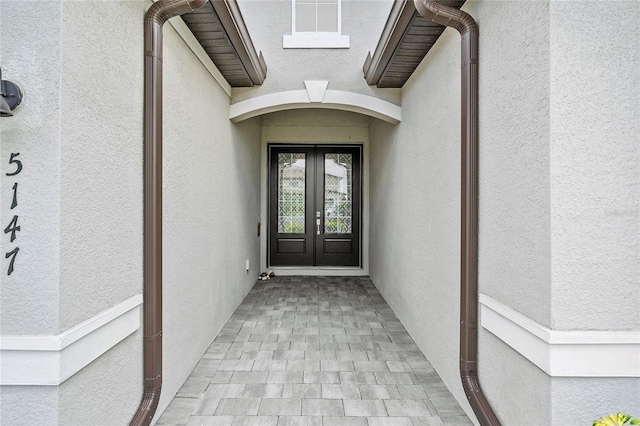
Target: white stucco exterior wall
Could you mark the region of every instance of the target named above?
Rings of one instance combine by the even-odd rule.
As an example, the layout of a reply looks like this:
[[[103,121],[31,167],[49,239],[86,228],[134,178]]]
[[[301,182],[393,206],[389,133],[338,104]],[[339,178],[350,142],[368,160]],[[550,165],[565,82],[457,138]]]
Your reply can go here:
[[[342,0],[342,34],[350,36],[350,47],[346,49],[283,49],[283,35],[291,34],[292,0],[239,0],[239,4],[246,24],[256,49],[263,52],[268,69],[267,78],[262,85],[251,88],[234,88],[232,104],[256,96],[284,91],[304,89],[304,80],[316,80],[329,81],[328,90],[341,90],[379,97],[388,101],[398,104],[400,99],[399,89],[378,89],[373,86],[368,86],[363,77],[362,67],[369,51],[374,50],[392,6],[392,0]]]
[[[488,2],[472,1],[463,6],[480,24],[480,122],[479,278],[480,292],[550,330],[638,330],[638,277],[638,49],[633,42],[638,31],[638,2],[620,2],[603,12],[595,2]],[[402,90],[403,121],[397,127],[374,121],[371,130],[371,277],[458,400],[465,401],[458,377],[459,118],[459,35],[448,29]],[[502,424],[582,424],[592,422],[599,415],[620,410],[638,412],[638,378],[550,376],[491,333],[481,328],[479,335],[480,382]],[[598,306],[609,299],[612,306],[599,312]],[[597,25],[604,20],[622,27]],[[585,26],[599,31],[576,31]]]
[[[2,335],[34,334],[52,338],[143,292],[143,17],[151,1],[31,2],[2,2],[2,61],[4,77],[21,83],[27,92],[23,109],[10,120],[2,119],[2,221],[14,214],[3,205],[11,201],[13,181],[4,180],[9,152],[19,151],[25,167],[20,176],[19,208],[22,232],[18,234],[21,249],[14,274],[8,279],[2,274]],[[164,385],[158,413],[169,403],[212,340],[252,286],[258,273],[259,246],[256,228],[260,194],[260,128],[258,119],[235,125],[229,121],[229,97],[169,24],[165,25],[164,55],[165,119],[164,242]],[[1,387],[2,424],[128,424],[142,398],[142,329],[137,330],[59,385]],[[251,271],[245,271],[245,260],[250,259]]]
[[[0,58],[4,79],[20,84],[26,93],[21,106],[14,116],[0,119],[0,146],[1,218],[4,230],[16,214],[20,228],[13,243],[9,234],[2,233],[0,247],[2,252],[0,274],[0,330],[2,334],[54,334],[58,332],[59,250],[59,188],[60,170],[59,161],[60,139],[60,39],[62,6],[60,1],[40,2],[2,1],[0,5]],[[14,263],[14,272],[8,277],[9,260],[3,255],[16,247],[20,247]],[[15,176],[5,176],[16,170],[15,164],[9,164],[11,153],[20,153],[15,159],[22,161],[24,170]],[[12,211],[13,185],[18,182],[17,193],[18,204]]]
[[[551,36],[551,134],[552,326],[557,330],[630,330],[640,333],[640,165],[639,147],[640,121],[640,49],[636,42],[640,37],[640,3],[633,1],[614,2],[605,8],[595,2],[575,2],[553,1],[550,8]],[[552,389],[552,419],[554,424],[588,423],[599,415],[620,411],[636,415],[640,412],[640,377],[628,378],[554,378]]]
[[[3,230],[15,215],[19,215],[18,224],[22,228],[11,243],[8,234],[1,233],[0,304],[0,334],[54,334],[58,332],[59,258],[59,218],[60,82],[59,76],[60,53],[61,1],[39,2],[2,1],[0,5],[0,63],[3,79],[18,83],[26,93],[20,108],[13,117],[0,119],[0,215]],[[59,395],[56,388],[23,386],[0,386],[0,423],[17,425],[53,423],[57,420]],[[23,172],[11,178],[4,174],[16,171],[15,164],[9,165],[10,153],[21,153],[15,158],[23,162]],[[5,259],[4,254],[19,246],[12,275],[8,276],[9,259]],[[18,205],[11,211],[14,183],[18,183]]]
[[[636,1],[619,1],[604,9],[595,2],[551,2],[552,46],[551,67],[552,101],[551,105],[552,227],[553,329],[640,330],[640,156],[639,152],[640,116],[640,49],[636,42],[640,36],[640,4]],[[577,24],[593,29],[586,31],[576,31]]]
[[[62,9],[61,50],[61,146],[59,158],[61,171],[60,188],[60,328],[66,330],[127,299],[142,292],[143,259],[142,172],[143,152],[142,148],[143,66],[143,36],[140,27],[147,6],[146,2],[65,2]],[[141,371],[142,333],[140,329],[59,386],[60,399],[58,424],[89,424],[104,425],[128,422],[139,403],[134,396],[142,393]]]
[[[460,125],[459,106],[460,92],[459,75],[459,42],[455,33],[446,32],[403,88],[403,120],[397,127],[372,119],[371,130],[371,176],[370,275],[378,289],[459,402],[465,400],[458,374],[459,236],[459,191]]]
[[[210,344],[254,284],[259,273],[259,248],[256,222],[260,211],[260,120],[255,118],[234,126],[229,120],[229,98],[171,28],[165,24],[165,55],[164,59],[165,97],[165,124],[163,162],[164,171],[163,228],[164,333],[163,338],[164,362],[164,383],[156,420],[180,388]],[[247,258],[250,262],[250,271],[244,270]]]

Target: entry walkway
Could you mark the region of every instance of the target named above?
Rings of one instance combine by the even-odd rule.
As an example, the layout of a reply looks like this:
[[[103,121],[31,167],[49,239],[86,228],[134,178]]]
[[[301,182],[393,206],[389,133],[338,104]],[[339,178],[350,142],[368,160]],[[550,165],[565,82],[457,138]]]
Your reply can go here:
[[[159,420],[158,424],[205,425],[313,426],[472,425],[458,404],[368,277],[275,277],[270,280],[258,282],[230,319]]]

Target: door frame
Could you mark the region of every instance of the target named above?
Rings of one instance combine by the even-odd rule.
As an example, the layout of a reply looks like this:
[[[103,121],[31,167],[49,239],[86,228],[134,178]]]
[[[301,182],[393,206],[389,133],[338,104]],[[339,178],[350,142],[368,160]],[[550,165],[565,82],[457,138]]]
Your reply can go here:
[[[266,185],[266,198],[263,211],[265,228],[264,237],[266,249],[263,258],[268,268],[276,268],[281,272],[288,269],[294,273],[302,270],[304,274],[313,275],[313,271],[339,270],[343,272],[356,269],[361,272],[356,275],[362,275],[365,271],[363,266],[365,253],[363,240],[365,236],[365,211],[365,195],[369,195],[365,190],[365,164],[366,157],[363,143],[337,143],[307,142],[291,143],[265,142],[266,157],[262,163],[267,172],[263,174],[266,179],[263,189]],[[357,227],[358,266],[311,266],[307,265],[275,266],[270,265],[271,235],[271,225],[272,221],[270,216],[272,199],[271,178],[270,166],[272,159],[272,148],[311,150],[323,150],[335,148],[359,149],[359,186],[353,190],[359,195],[352,200],[357,204],[359,216],[353,225]],[[312,196],[315,203],[317,197]],[[315,244],[312,244],[314,250],[316,250]],[[315,221],[315,216],[310,220]],[[316,175],[320,172],[316,171]],[[317,176],[313,176],[314,180]]]

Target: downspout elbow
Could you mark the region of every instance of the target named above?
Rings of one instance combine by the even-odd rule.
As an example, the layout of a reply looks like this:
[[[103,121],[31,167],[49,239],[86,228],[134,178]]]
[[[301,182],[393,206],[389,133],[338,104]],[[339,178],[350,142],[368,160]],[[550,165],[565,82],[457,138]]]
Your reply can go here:
[[[170,18],[188,13],[200,8],[206,4],[209,0],[162,0],[154,3],[147,11],[145,18],[145,23],[148,21],[162,25]]]
[[[458,9],[442,5],[435,0],[414,0],[414,4],[419,14],[429,20],[445,26],[454,28],[462,35],[472,32],[478,33],[478,27],[474,19],[468,14]]]

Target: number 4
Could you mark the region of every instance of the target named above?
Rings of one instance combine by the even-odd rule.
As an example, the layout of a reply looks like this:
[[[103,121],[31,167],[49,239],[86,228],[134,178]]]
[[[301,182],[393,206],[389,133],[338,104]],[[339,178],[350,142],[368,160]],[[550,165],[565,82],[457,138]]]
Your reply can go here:
[[[6,234],[10,232],[11,232],[11,234],[10,241],[13,242],[14,241],[16,237],[15,233],[20,231],[21,227],[17,225],[18,216],[14,215],[13,219],[11,221],[8,226],[4,229],[4,233]]]

